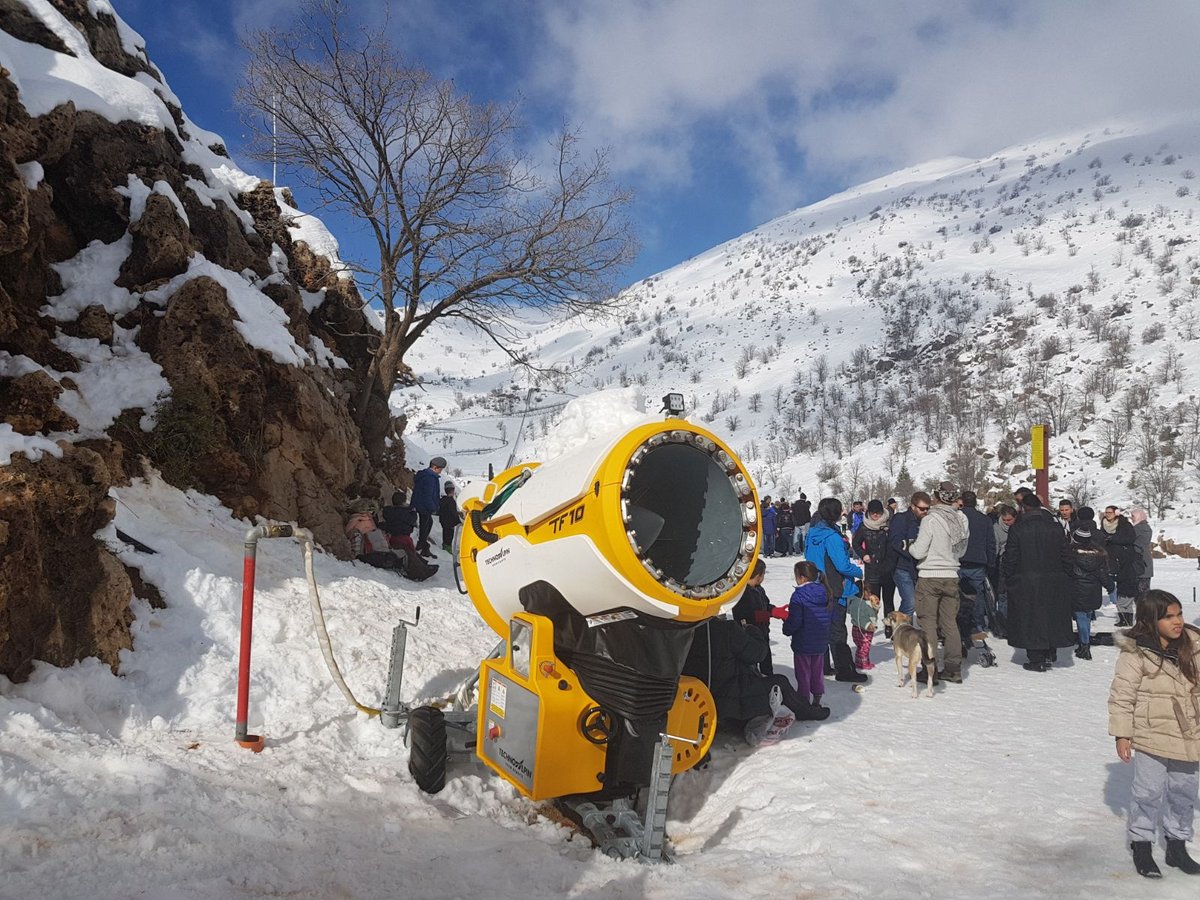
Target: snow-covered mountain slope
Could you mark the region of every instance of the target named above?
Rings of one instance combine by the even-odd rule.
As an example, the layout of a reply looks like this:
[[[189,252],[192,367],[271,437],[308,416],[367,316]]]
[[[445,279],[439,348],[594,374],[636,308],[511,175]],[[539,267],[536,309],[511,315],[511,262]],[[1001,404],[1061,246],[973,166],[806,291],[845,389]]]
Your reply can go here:
[[[918,487],[947,475],[986,496],[1029,480],[1028,425],[1043,421],[1052,424],[1052,493],[1094,503],[1143,504],[1177,536],[1194,541],[1200,508],[1190,502],[1200,459],[1200,302],[1196,225],[1200,120],[1124,124],[1018,145],[981,160],[945,159],[886,176],[787,215],[626,290],[627,310],[618,318],[531,325],[520,349],[541,366],[558,366],[567,374],[530,379],[468,333],[437,339],[410,360],[427,382],[393,397],[417,431],[469,473],[509,456],[522,415],[522,442],[541,433],[565,393],[580,394],[610,385],[638,385],[651,397],[682,389],[699,415],[727,435],[744,454],[765,493],[858,496],[902,493],[905,472]]]

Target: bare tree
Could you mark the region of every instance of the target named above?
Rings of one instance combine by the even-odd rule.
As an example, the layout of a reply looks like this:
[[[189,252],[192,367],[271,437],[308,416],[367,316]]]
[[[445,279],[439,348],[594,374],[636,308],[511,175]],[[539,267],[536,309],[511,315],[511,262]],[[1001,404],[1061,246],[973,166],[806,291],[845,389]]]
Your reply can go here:
[[[841,468],[837,462],[823,458],[816,471],[816,476],[819,482],[830,483],[840,478]]]
[[[519,363],[529,364],[512,345],[512,316],[519,310],[538,309],[567,314],[615,305],[612,277],[631,261],[637,245],[625,213],[632,196],[610,180],[605,154],[582,155],[576,133],[565,127],[554,137],[549,160],[539,163],[518,145],[518,107],[475,103],[453,85],[404,60],[381,28],[351,27],[347,4],[341,0],[305,0],[291,29],[254,32],[245,39],[249,58],[237,96],[253,133],[252,154],[261,160],[276,156],[283,169],[316,193],[321,204],[363,221],[377,248],[373,259],[347,262],[351,270],[382,305],[384,324],[357,407],[361,425],[373,391],[386,400],[412,346],[440,319],[457,318],[475,325]]]
[[[955,439],[946,463],[948,477],[963,489],[977,490],[983,487],[986,473],[986,464],[978,441],[963,433]]]
[[[860,499],[860,489],[865,487],[869,477],[866,473],[863,462],[855,455],[847,463],[843,471],[849,494],[851,500]]]
[[[1128,439],[1128,433],[1122,424],[1106,417],[1099,422],[1098,437],[1104,452],[1100,464],[1105,467],[1111,467],[1120,461],[1121,454]]]
[[[1093,478],[1085,474],[1081,474],[1070,482],[1066,483],[1062,490],[1061,496],[1071,499],[1076,507],[1091,506],[1096,499],[1096,483]]]
[[[1153,516],[1161,517],[1170,509],[1177,499],[1183,484],[1181,461],[1167,454],[1162,454],[1149,465],[1139,469],[1131,479],[1131,484],[1136,500],[1148,508]]]
[[[1053,434],[1061,434],[1071,429],[1081,410],[1081,403],[1079,395],[1069,382],[1064,379],[1057,379],[1045,390],[1038,393],[1036,397],[1036,408],[1050,422]]]

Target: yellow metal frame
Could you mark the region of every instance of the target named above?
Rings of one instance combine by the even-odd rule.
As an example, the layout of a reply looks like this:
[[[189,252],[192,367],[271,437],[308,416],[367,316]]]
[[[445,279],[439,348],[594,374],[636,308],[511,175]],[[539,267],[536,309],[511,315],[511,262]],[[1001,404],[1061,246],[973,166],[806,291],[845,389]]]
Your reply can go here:
[[[518,673],[513,663],[511,639],[502,658],[483,661],[481,668],[477,730],[476,756],[489,768],[534,801],[599,791],[603,786],[601,778],[606,766],[607,746],[592,743],[583,736],[581,726],[585,713],[597,703],[581,686],[576,675],[558,659],[553,650],[553,624],[547,617],[521,612],[512,617],[531,625],[532,635],[528,678]],[[538,700],[538,718],[534,754],[533,784],[532,791],[484,754],[489,720],[500,723],[501,728],[507,727],[503,713],[489,706],[489,683],[495,673],[534,693]],[[674,742],[673,774],[685,771],[701,761],[713,743],[717,723],[715,701],[701,680],[683,675],[667,720],[667,733],[685,738],[701,737],[698,745],[678,740]]]
[[[584,712],[596,703],[582,688],[575,674],[556,657],[553,648],[553,623],[546,617],[520,612],[514,618],[523,620],[532,627],[529,677],[522,677],[513,666],[511,640],[503,658],[484,661],[481,666],[476,754],[483,763],[531,799],[540,800],[600,790],[603,785],[598,776],[605,771],[606,747],[588,742],[578,727]],[[504,719],[488,706],[490,675],[498,672],[538,697],[538,718],[534,757],[533,786],[531,791],[484,755],[484,742],[488,740],[487,725],[489,719]]]

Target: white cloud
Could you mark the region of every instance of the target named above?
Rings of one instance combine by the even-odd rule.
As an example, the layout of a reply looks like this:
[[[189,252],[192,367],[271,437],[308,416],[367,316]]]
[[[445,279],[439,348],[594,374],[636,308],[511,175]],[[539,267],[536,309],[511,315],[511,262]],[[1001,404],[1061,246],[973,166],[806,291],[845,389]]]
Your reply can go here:
[[[1200,4],[1189,0],[1149,0],[1135,4],[1109,0],[1081,4],[1067,0],[962,3],[930,1],[899,3],[768,0],[749,4],[735,0],[620,0],[584,5],[544,1],[542,12],[546,40],[533,68],[541,92],[567,94],[567,116],[584,125],[591,140],[613,147],[615,165],[644,178],[687,184],[698,156],[707,151],[696,135],[722,135],[744,155],[746,175],[758,190],[753,207],[767,215],[784,211],[803,199],[802,176],[852,180],[930,158],[954,155],[984,155],[1025,139],[1117,119],[1197,108],[1194,86],[1200,78],[1200,56],[1192,46],[1200,29]]]

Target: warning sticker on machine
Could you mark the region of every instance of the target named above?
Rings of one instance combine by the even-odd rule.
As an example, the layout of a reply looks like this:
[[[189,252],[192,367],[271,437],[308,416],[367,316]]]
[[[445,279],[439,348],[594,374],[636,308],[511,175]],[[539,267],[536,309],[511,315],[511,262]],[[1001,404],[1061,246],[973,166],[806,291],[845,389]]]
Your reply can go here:
[[[500,717],[504,717],[507,703],[507,685],[500,681],[494,680],[490,682],[489,699],[489,707],[492,712]]]

